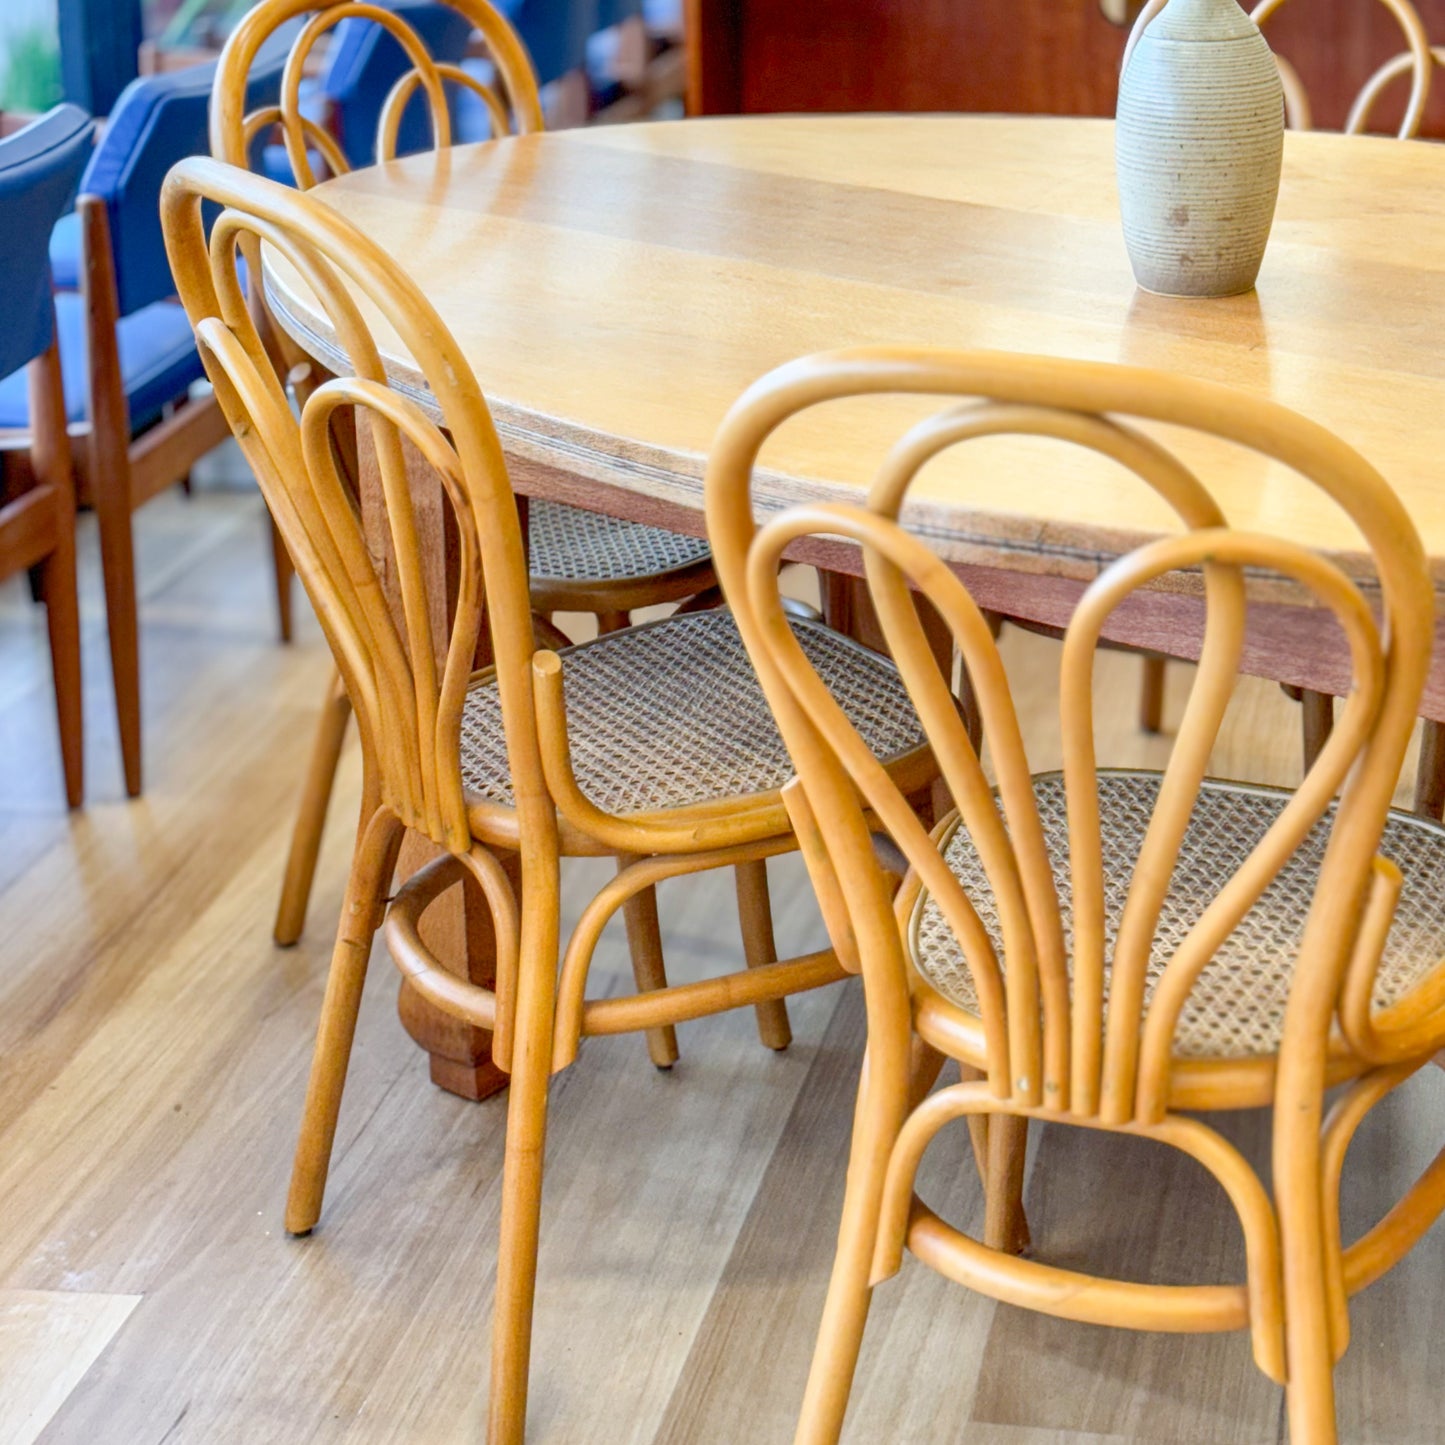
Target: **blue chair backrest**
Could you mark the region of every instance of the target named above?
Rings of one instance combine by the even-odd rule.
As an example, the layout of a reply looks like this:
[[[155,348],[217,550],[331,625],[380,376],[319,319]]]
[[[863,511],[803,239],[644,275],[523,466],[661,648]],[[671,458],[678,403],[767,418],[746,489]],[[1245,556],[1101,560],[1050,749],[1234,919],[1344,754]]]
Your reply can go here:
[[[596,17],[597,29],[607,29],[620,24],[625,20],[643,14],[643,0],[599,0]]]
[[[0,216],[4,216],[3,259],[0,263],[0,377],[9,376],[47,349],[54,328],[48,244],[51,229],[70,204],[91,149],[93,122],[78,106],[60,104],[20,132],[0,141]]]
[[[215,65],[208,64],[136,79],[122,92],[81,181],[80,193],[98,196],[105,202],[110,228],[120,315],[125,316],[175,292],[166,256],[159,211],[161,187],[170,168],[185,157],[208,154],[208,115]],[[247,85],[247,110],[277,101],[285,59],[285,46],[266,46],[253,67]]]
[[[612,4],[607,0],[500,0],[499,6],[519,35],[531,56],[539,85],[545,85],[570,72],[585,67],[588,38],[597,31],[624,18],[629,6]]]
[[[391,87],[412,65],[397,39],[374,21],[352,16],[338,22],[319,88],[334,103],[337,134],[344,154],[353,168],[374,164],[375,139],[382,106]],[[472,28],[466,18],[446,4],[400,2],[388,5],[414,30],[433,60],[455,63],[464,58]],[[397,155],[404,155],[431,148],[433,143],[424,98],[417,94],[408,106],[398,133]]]

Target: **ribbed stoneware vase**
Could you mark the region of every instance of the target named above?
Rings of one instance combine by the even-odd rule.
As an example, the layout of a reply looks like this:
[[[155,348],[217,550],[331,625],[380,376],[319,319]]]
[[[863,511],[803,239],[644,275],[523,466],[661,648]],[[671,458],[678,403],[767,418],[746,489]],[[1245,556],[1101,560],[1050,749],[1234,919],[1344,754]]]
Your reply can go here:
[[[1275,59],[1258,28],[1233,0],[1170,0],[1135,42],[1121,76],[1116,125],[1116,159],[1124,237],[1137,282],[1151,292],[1180,296],[1227,296],[1251,289],[1262,261],[1275,209],[1283,151],[1283,94]]]

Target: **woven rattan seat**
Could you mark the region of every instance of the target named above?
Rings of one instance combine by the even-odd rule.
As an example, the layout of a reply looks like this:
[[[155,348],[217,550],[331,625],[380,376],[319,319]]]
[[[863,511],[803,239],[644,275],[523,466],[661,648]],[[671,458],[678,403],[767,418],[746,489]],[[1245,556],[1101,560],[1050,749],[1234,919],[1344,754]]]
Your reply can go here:
[[[1269,1055],[1277,1050],[1296,956],[1332,819],[1332,809],[1295,853],[1200,976],[1181,1015],[1174,1044],[1178,1056],[1221,1058]],[[1155,935],[1149,988],[1192,926],[1293,795],[1287,791],[1206,780],[1201,788]],[[1405,882],[1377,981],[1376,1007],[1388,1005],[1406,994],[1445,953],[1445,828],[1416,816],[1395,812],[1388,816],[1380,851],[1400,867]],[[1111,953],[1135,863],[1159,790],[1158,774],[1108,771],[1098,778],[1105,877],[1106,948]],[[916,966],[942,995],[970,1013],[977,1010],[976,995],[958,943],[936,904],[924,893],[913,913],[912,952]],[[1066,942],[1072,942],[1066,805],[1061,774],[1037,776],[1035,792],[1053,866]],[[960,826],[945,843],[945,858],[967,891],[1006,966],[994,898],[969,835]]]
[[[616,581],[681,570],[706,560],[710,551],[705,540],[572,507],[562,503],[537,498],[530,501],[528,512],[529,569],[533,578],[560,581]]]
[[[707,800],[754,794],[779,788],[793,776],[793,768],[729,612],[721,609],[687,615],[618,632],[561,652],[574,773],[582,792],[598,807],[614,813],[681,807]],[[815,621],[799,620],[792,623],[804,649],[876,756],[888,760],[915,749],[923,740],[914,710],[891,662]],[[462,720],[462,772],[467,791],[481,799],[510,805],[513,797],[496,687],[487,679],[469,694]]]

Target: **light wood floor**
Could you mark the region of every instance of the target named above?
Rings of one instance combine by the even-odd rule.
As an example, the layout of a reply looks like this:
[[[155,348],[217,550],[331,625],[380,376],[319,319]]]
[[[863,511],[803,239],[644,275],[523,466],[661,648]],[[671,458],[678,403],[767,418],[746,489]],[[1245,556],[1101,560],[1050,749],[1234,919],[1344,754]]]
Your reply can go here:
[[[275,644],[262,513],[254,492],[234,488],[163,497],[139,515],[148,789],[142,802],[122,801],[91,533],[86,529],[88,809],[63,812],[40,615],[17,583],[0,589],[0,1442],[470,1442],[482,1437],[504,1107],[441,1095],[394,1017],[395,976],[378,956],[362,1017],[323,1227],[304,1243],[281,1234],[282,1201],[359,778],[349,755],[305,941],[280,953],[268,933],[298,774],[327,669],[311,620],[289,650]],[[758,1045],[749,1013],[682,1027],[683,1061],[669,1076],[652,1070],[639,1039],[594,1040],[553,1089],[530,1439],[541,1445],[762,1445],[789,1440],[830,1262],[863,1023],[855,985],[794,1003],[795,1046],[779,1057]],[[1246,1338],[1143,1336],[1046,1320],[972,1296],[912,1263],[876,1296],[848,1439],[986,1445],[1282,1441],[1280,1393],[1253,1371]],[[1052,1128],[1036,1139],[1026,1199],[1036,1241],[1053,1261],[1178,1281],[1237,1276],[1243,1260],[1229,1211],[1215,1187],[1181,1157],[1134,1143]],[[1344,1439],[1390,1445],[1445,1443],[1438,1341],[1445,1337],[1445,1231],[1436,1231],[1398,1272],[1360,1298],[1340,1379]],[[1393,1200],[1445,1132],[1445,1080],[1431,1072],[1368,1123],[1351,1158],[1346,1228],[1357,1229]],[[729,885],[717,878],[662,891],[669,960],[678,978],[721,967],[738,949]],[[1217,765],[1233,775],[1288,779],[1295,769],[1295,711],[1265,685],[1245,687]],[[1100,663],[1101,719],[1113,761],[1155,762],[1162,748],[1132,731],[1135,661],[1115,656]],[[925,1192],[963,1228],[981,1223],[980,1195],[960,1129],[929,1158]],[[1054,644],[1012,634],[1009,654],[1035,700],[1029,719],[1040,767],[1057,760],[1046,683]],[[820,932],[798,869],[774,871],[780,942],[802,945]],[[612,938],[593,975],[596,992],[629,986],[620,940]],[[1265,1121],[1245,1115],[1225,1127],[1255,1158],[1267,1154]]]

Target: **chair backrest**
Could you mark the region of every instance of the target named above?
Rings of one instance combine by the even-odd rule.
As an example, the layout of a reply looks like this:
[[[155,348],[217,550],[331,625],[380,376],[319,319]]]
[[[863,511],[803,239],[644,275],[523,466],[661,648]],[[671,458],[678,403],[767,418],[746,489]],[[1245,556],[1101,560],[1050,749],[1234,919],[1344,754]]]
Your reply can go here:
[[[406,51],[383,24],[354,15],[336,25],[318,88],[332,104],[335,132],[341,148],[352,168],[374,163],[378,122],[392,86],[414,66]],[[412,3],[402,0],[387,6],[414,33],[433,61],[455,65],[464,58],[473,26],[467,17],[443,3]],[[402,156],[432,145],[427,108],[423,102],[408,106],[400,124],[395,153]]]
[[[260,484],[322,623],[353,703],[381,798],[405,823],[458,853],[471,845],[458,755],[462,706],[486,613],[521,828],[554,822],[541,779],[531,682],[533,645],[526,565],[518,512],[488,408],[470,367],[442,320],[395,261],[329,209],[297,191],[208,159],[183,162],[168,179],[162,205],[169,254],[203,360],[225,414]],[[294,412],[261,341],[238,276],[237,248],[253,250],[263,240],[268,258],[292,266],[316,297],[335,332],[334,374]],[[459,569],[454,597],[430,581],[421,552],[408,455],[436,471],[452,518]],[[333,419],[350,413],[376,460],[385,543],[370,539],[390,560],[379,566],[362,528],[358,505],[333,448]],[[377,324],[405,347],[430,391],[428,407],[390,387],[372,328]],[[225,206],[207,243],[201,209],[203,200]]]
[[[100,197],[106,208],[114,266],[119,314],[124,316],[175,293],[166,259],[159,215],[159,197],[166,174],[183,157],[207,152],[209,104],[217,66],[207,64],[135,79],[122,92],[80,182],[80,193]],[[274,103],[279,94],[285,51],[272,46],[259,56],[248,77],[247,106]]]
[[[1397,136],[1402,139],[1416,136],[1423,121],[1433,74],[1433,62],[1428,38],[1419,16],[1408,0],[1378,0],[1393,16],[1405,37],[1409,59],[1402,68],[1411,74],[1411,90]],[[1284,55],[1276,54],[1284,91],[1286,121],[1291,129],[1312,130],[1313,120],[1308,94],[1297,72]],[[1344,128],[1347,134],[1361,133],[1368,125],[1370,114],[1384,84],[1377,73],[1366,80],[1351,107]],[[1133,27],[1124,56],[1125,65],[1139,36],[1168,0],[1147,0]],[[1286,0],[1258,0],[1249,14],[1261,28],[1282,7]],[[1394,79],[1402,70],[1395,70],[1388,79]]]
[[[478,30],[494,62],[500,89],[485,86],[451,62],[438,62],[410,21],[412,10],[392,10],[358,0],[262,0],[236,25],[219,59],[210,123],[211,154],[236,166],[246,166],[253,141],[270,128],[279,126],[294,177],[303,190],[318,180],[311,160],[317,153],[334,174],[351,169],[349,154],[302,106],[301,80],[308,56],[326,31],[351,21],[366,23],[379,46],[384,31],[389,40],[384,53],[398,58],[396,74],[377,102],[372,154],[385,158],[395,154],[400,124],[418,85],[422,90],[436,146],[450,145],[451,123],[445,88],[449,80],[482,93],[496,122],[523,134],[542,129],[543,120],[535,77],[525,49],[501,13],[485,0],[455,0],[448,6],[413,7],[425,15],[445,8],[460,16],[467,30]],[[286,66],[279,105],[250,110],[243,87],[260,46],[292,19],[313,11],[297,35]],[[347,136],[348,149],[360,143],[355,136]]]
[[[1323,1051],[1366,886],[1389,886],[1374,857],[1422,692],[1432,644],[1433,594],[1420,541],[1396,494],[1355,451],[1297,414],[1218,385],[1133,368],[1000,354],[863,349],[808,358],[769,374],[738,401],[718,432],[705,483],[708,529],[720,578],[797,767],[807,808],[794,807],[809,864],[829,859],[818,888],[840,956],[859,959],[874,1005],[907,1024],[907,969],[891,896],[870,844],[866,802],[928,890],[968,970],[988,1044],[991,1088],[998,1096],[1119,1124],[1163,1116],[1176,1026],[1202,971],[1342,791],[1289,990],[1284,1045]],[[1106,568],[1086,589],[1063,637],[1060,684],[1072,939],[1065,941],[1052,859],[1006,675],[988,623],[955,573],[896,519],[917,472],[939,454],[977,438],[1039,436],[1089,450],[1127,469],[1173,508],[1183,532],[1143,545]],[[1212,880],[1214,894],[1180,939],[1159,928],[1162,905],[1241,661],[1247,568],[1290,579],[1336,616],[1348,641],[1355,679],[1333,736],[1294,794],[1237,869]],[[987,881],[1001,947],[929,834],[863,744],[793,640],[778,597],[777,568],[784,547],[809,534],[857,542],[881,624]],[[1201,575],[1206,618],[1201,659],[1173,752],[1146,813],[1137,860],[1103,855],[1092,693],[1093,656],[1112,612],[1138,589],[1178,572]],[[880,462],[866,505],[800,505],[755,530],[749,491],[755,456],[770,433],[790,417],[819,403],[889,391],[966,398],[911,429]],[[1347,512],[1380,578],[1384,625],[1338,565],[1282,538],[1232,529],[1205,484],[1174,454],[1128,418],[1219,437],[1292,468]],[[926,597],[949,627],[975,691],[998,783],[994,794],[920,621],[917,597]],[[1126,897],[1114,937],[1106,935],[1105,878]]]
[[[55,333],[48,246],[51,229],[69,205],[90,152],[93,127],[90,117],[77,107],[61,104],[15,134],[0,140],[0,212],[5,216],[4,263],[0,267],[0,376],[8,376],[45,351]]]
[[[1374,107],[1390,87],[1403,76],[1411,76],[1411,101],[1413,101],[1419,68],[1418,58],[1413,51],[1405,50],[1385,61],[1365,83],[1354,100],[1346,125],[1347,133],[1358,133],[1368,128]],[[1434,46],[1430,51],[1435,69],[1445,68],[1445,46]]]

